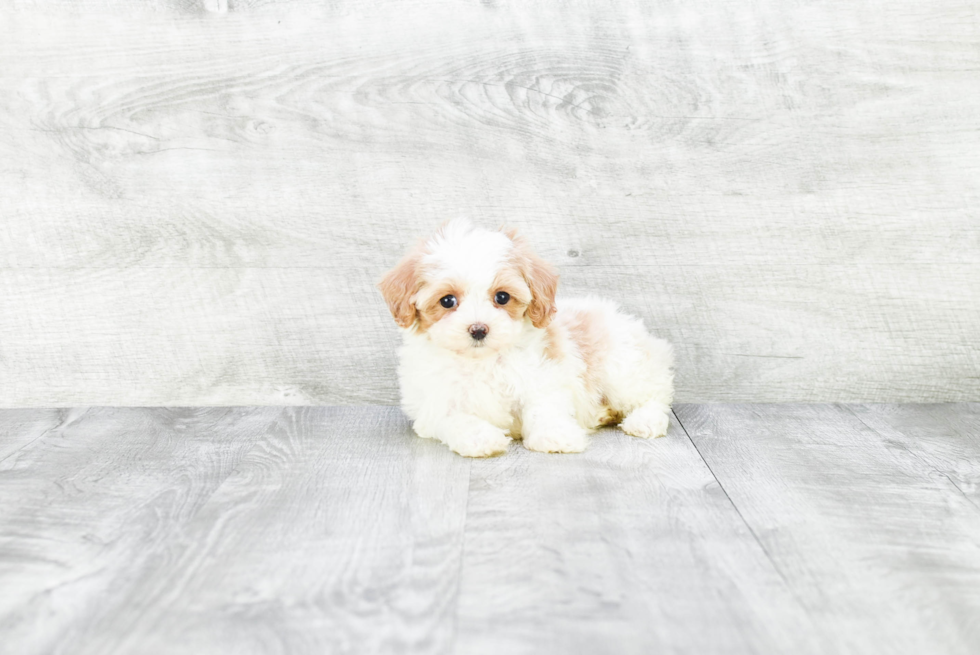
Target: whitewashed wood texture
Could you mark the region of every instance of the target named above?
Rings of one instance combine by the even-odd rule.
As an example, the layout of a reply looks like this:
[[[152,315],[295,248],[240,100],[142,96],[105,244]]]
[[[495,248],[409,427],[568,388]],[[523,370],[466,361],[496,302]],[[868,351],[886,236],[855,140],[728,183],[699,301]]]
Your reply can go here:
[[[0,399],[4,406],[395,403],[395,328],[372,284],[412,240],[452,215],[519,226],[561,270],[566,295],[594,292],[617,299],[677,347],[680,401],[862,401],[959,400],[980,398],[980,9],[974,0],[935,3],[835,0],[827,2],[451,1],[376,2],[124,0],[4,1],[0,7]]]
[[[782,404],[778,405],[688,405],[678,407],[675,414],[793,594],[825,635],[838,634],[839,652],[941,653],[969,655],[980,647],[980,509],[963,484],[950,477],[948,463],[919,453],[958,452],[974,464],[960,471],[977,480],[978,424],[964,426],[978,417],[977,405],[945,406],[938,411],[912,406],[904,408]]]
[[[980,644],[979,404],[920,406],[710,405],[679,405],[667,437],[644,442],[611,428],[598,432],[583,455],[540,455],[513,444],[505,456],[484,460],[462,459],[437,442],[415,438],[400,410],[391,407],[3,410],[0,422],[0,651],[20,655],[211,654],[541,654],[866,653],[975,655]]]

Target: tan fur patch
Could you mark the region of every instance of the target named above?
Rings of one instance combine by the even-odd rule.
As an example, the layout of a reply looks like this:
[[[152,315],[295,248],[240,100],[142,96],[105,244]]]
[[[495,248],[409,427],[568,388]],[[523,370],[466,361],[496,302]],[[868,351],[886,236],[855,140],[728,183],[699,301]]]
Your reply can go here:
[[[445,281],[425,290],[424,295],[420,295],[416,302],[416,306],[418,322],[417,328],[418,332],[424,332],[431,326],[456,309],[455,307],[447,309],[440,304],[440,300],[447,295],[454,295],[457,300],[457,308],[463,299],[463,288],[461,284],[451,281]]]
[[[603,368],[612,346],[609,330],[601,314],[584,311],[562,312],[558,317],[561,326],[568,334],[585,366],[584,379],[587,392],[594,397],[601,393]],[[617,425],[624,417],[621,412],[610,407],[608,400],[603,394],[598,401],[599,408],[603,413],[596,417],[597,426]]]
[[[605,412],[606,413],[598,418],[598,426],[604,426],[615,425],[621,422],[624,417],[623,413],[608,406],[608,401],[604,396],[601,401],[601,405]]]
[[[411,327],[416,320],[416,310],[413,299],[423,284],[420,268],[422,259],[425,254],[425,244],[421,242],[400,260],[398,264],[385,275],[377,285],[388,305],[390,311],[397,324],[404,328]]]
[[[609,332],[602,319],[599,315],[583,311],[573,311],[560,315],[561,326],[567,331],[586,367],[585,377],[586,387],[590,393],[597,393],[600,388],[601,368],[611,348]]]
[[[545,357],[553,361],[561,361],[564,357],[564,353],[561,341],[561,334],[558,326],[556,322],[551,322],[546,329],[546,344],[544,352]]]
[[[530,289],[516,267],[509,266],[501,270],[495,278],[489,291],[490,300],[496,305],[495,297],[498,292],[503,291],[511,295],[508,303],[499,307],[505,310],[513,320],[521,320],[525,314],[532,297]]]
[[[511,263],[524,279],[531,292],[531,298],[525,313],[535,327],[545,328],[551,321],[556,311],[555,299],[559,277],[553,266],[533,252],[523,237],[519,235],[515,229],[502,229],[515,246],[511,259]]]

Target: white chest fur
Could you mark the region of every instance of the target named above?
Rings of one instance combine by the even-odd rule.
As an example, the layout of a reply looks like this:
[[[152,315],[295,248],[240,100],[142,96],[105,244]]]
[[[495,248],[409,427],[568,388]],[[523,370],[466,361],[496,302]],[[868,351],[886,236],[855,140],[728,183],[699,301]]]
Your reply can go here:
[[[434,346],[422,336],[406,332],[400,355],[399,378],[403,407],[409,417],[416,421],[416,430],[424,432],[427,423],[448,413],[459,412],[476,416],[516,436],[520,434],[520,399],[527,397],[542,380],[542,361],[539,335],[531,334],[518,346],[503,353],[480,358],[464,357]]]

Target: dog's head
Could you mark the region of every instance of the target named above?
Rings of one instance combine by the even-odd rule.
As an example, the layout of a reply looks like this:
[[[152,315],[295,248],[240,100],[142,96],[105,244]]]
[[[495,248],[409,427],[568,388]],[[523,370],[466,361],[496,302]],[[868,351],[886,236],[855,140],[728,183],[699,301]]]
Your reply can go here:
[[[558,277],[552,266],[534,254],[516,230],[491,231],[475,227],[463,220],[454,220],[444,225],[436,234],[421,242],[387,273],[378,285],[396,321],[400,326],[424,334],[435,344],[463,355],[479,357],[498,352],[514,344],[526,328],[546,328],[555,313],[555,299]]]

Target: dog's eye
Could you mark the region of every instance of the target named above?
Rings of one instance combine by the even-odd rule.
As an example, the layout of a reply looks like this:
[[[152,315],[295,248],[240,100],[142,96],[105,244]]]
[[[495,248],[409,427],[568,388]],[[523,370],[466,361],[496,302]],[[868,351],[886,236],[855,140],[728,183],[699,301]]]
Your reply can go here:
[[[444,308],[449,309],[454,308],[457,304],[457,298],[453,295],[446,295],[440,299],[440,303]]]
[[[510,299],[510,295],[506,292],[500,291],[495,294],[495,300],[496,304],[501,305],[505,305]]]

